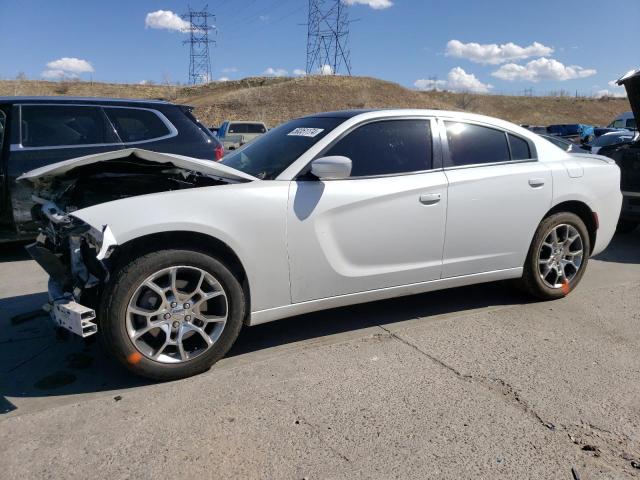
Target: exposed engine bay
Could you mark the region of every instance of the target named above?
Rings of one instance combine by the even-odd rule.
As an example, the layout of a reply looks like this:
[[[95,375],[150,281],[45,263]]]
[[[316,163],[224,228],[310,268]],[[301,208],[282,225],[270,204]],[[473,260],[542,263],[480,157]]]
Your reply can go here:
[[[236,178],[220,167],[220,174],[207,162],[179,157],[173,163],[170,155],[135,150],[118,157],[117,152],[96,155],[97,161],[80,161],[78,166],[51,167],[50,171],[26,173],[20,180],[32,182],[34,206],[31,212],[32,217],[40,226],[40,233],[35,243],[26,247],[29,253],[49,275],[49,307],[52,318],[57,325],[84,337],[97,332],[97,326],[93,321],[96,317],[94,309],[101,285],[108,281],[112,263],[110,257],[117,243],[107,224],[98,230],[72,215],[77,210],[129,197],[194,188],[208,187],[241,182],[248,179]],[[102,160],[100,155],[115,157]],[[193,169],[189,168],[188,162],[193,161]],[[155,156],[162,161],[154,161]]]

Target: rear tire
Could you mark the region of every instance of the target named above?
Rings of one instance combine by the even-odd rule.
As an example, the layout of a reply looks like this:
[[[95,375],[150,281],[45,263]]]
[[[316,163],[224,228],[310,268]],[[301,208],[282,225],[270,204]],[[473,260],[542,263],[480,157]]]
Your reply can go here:
[[[618,222],[616,229],[616,233],[621,234],[627,234],[631,233],[638,227],[639,223],[636,221],[620,219]]]
[[[99,318],[99,335],[105,350],[135,374],[155,380],[173,380],[192,376],[206,371],[226,354],[237,338],[242,327],[246,309],[244,293],[239,281],[224,263],[203,252],[176,249],[157,251],[126,261],[114,272],[102,295]]]
[[[586,269],[591,248],[589,235],[585,224],[577,215],[567,212],[560,212],[552,215],[544,219],[539,226],[532,241],[524,267],[521,285],[526,292],[535,297],[545,300],[551,300],[561,298],[570,293],[579,283]]]

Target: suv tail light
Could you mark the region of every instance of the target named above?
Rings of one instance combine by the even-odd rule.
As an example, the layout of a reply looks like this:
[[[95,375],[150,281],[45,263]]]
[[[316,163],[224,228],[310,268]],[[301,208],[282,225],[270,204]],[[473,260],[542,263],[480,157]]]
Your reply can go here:
[[[217,143],[214,150],[215,154],[215,159],[216,161],[220,161],[223,157],[225,152],[224,151],[224,147],[221,143]]]

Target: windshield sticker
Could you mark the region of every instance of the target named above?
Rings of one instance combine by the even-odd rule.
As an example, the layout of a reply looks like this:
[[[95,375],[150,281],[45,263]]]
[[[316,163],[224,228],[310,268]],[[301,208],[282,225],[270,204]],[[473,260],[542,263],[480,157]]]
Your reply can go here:
[[[297,136],[308,137],[313,138],[325,130],[321,128],[296,128],[286,135],[291,136]]]

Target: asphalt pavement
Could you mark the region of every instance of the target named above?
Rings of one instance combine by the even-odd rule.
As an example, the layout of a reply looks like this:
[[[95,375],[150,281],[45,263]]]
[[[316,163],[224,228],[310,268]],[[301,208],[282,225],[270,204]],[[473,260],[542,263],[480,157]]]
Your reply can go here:
[[[640,475],[640,230],[631,235],[617,236],[609,248],[591,262],[580,286],[566,298],[552,302],[535,302],[504,283],[473,286],[315,313],[245,329],[230,354],[207,373],[177,382],[153,383],[135,378],[105,357],[96,342],[87,344],[79,338],[57,338],[39,307],[46,301],[46,275],[24,254],[22,245],[0,245],[0,478],[222,478],[325,479],[329,478],[618,479]]]

